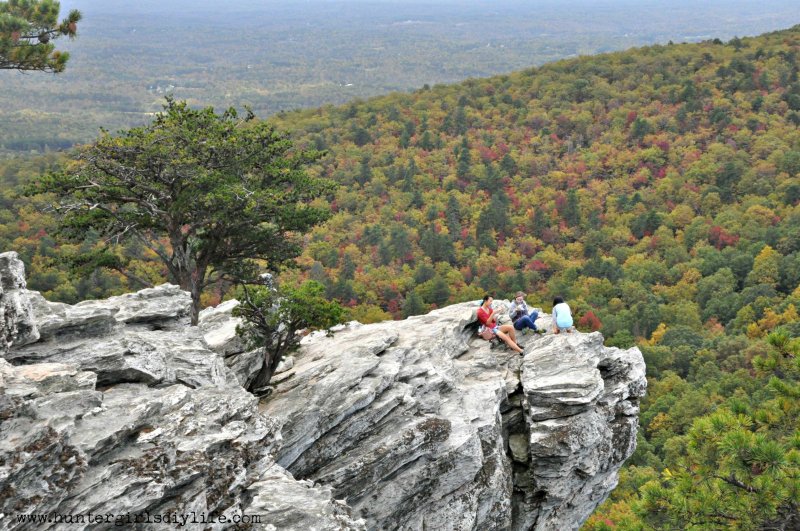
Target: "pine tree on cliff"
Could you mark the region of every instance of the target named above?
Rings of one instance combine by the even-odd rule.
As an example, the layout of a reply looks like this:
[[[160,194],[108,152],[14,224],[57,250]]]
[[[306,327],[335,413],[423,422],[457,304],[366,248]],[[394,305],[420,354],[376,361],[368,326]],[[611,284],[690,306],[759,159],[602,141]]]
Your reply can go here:
[[[148,248],[165,266],[170,280],[191,293],[193,325],[197,323],[202,290],[222,279],[240,283],[255,279],[260,268],[277,269],[297,256],[301,249],[300,235],[329,216],[329,209],[308,204],[331,189],[331,182],[309,176],[305,167],[322,155],[316,151],[293,150],[291,141],[266,122],[257,121],[251,112],[241,119],[233,108],[219,115],[210,108],[194,110],[185,103],[168,99],[163,110],[149,126],[131,129],[115,137],[105,133],[99,140],[75,153],[74,161],[59,173],[46,175],[30,192],[56,194],[55,210],[61,214],[60,236],[80,243],[88,231],[98,231],[110,244],[77,258],[85,268],[107,267],[148,285],[127,268],[127,261],[112,244],[133,241]]]
[[[52,0],[9,0],[5,2],[0,1],[0,69],[27,71],[40,71],[56,73],[63,71],[69,57],[68,53],[56,50],[52,41],[60,36],[76,37],[77,23],[81,18],[80,12],[73,9],[63,21],[58,22],[60,3]]]

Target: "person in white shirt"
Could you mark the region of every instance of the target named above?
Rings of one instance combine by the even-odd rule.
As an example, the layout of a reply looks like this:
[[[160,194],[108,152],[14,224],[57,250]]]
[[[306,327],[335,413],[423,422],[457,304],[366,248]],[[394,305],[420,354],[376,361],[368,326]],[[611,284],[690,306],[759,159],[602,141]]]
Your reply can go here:
[[[554,333],[557,334],[561,332],[571,333],[573,325],[573,319],[571,313],[571,309],[561,296],[556,296],[553,301],[553,306],[552,315],[554,323]]]

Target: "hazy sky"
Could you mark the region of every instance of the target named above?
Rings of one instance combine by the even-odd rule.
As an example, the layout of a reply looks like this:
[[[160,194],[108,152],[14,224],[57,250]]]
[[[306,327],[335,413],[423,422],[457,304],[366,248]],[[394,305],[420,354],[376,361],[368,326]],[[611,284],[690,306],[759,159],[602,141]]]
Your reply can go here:
[[[354,20],[359,22],[414,19],[424,21],[430,18],[457,22],[461,16],[487,15],[486,24],[492,24],[491,16],[517,16],[541,21],[544,26],[549,17],[557,16],[561,20],[567,13],[577,24],[596,25],[606,23],[612,26],[624,21],[619,20],[620,8],[629,15],[630,21],[645,30],[657,24],[660,29],[669,24],[671,18],[680,19],[684,25],[687,18],[697,17],[691,31],[722,38],[737,35],[755,35],[767,31],[785,28],[800,23],[800,2],[796,0],[493,0],[297,0],[286,1],[265,0],[120,0],[62,0],[62,13],[74,8],[81,9],[87,23],[94,15],[157,15],[191,19],[216,13],[227,18],[242,16],[245,23],[254,15],[299,23],[306,17],[319,21],[321,12],[347,13],[351,8]]]

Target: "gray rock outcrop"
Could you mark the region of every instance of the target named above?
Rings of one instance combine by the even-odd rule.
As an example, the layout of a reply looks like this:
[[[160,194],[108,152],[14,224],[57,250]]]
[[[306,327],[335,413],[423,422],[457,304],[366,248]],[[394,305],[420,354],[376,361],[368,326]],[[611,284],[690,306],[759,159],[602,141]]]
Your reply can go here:
[[[184,516],[188,521],[187,529],[316,529],[333,531],[364,528],[363,523],[350,518],[348,506],[331,498],[331,489],[295,480],[273,457],[281,441],[279,421],[258,411],[258,400],[240,386],[219,356],[208,348],[199,330],[183,326],[189,295],[169,285],[103,301],[89,301],[73,306],[51,303],[24,288],[22,265],[14,254],[0,255],[0,307],[8,309],[2,330],[6,342],[0,345],[0,529],[174,529]]]
[[[186,318],[191,302],[177,286],[166,285],[100,301],[85,301],[73,306],[48,302],[36,292],[29,294],[40,335],[40,341],[13,349],[4,356],[13,364],[34,363],[68,363],[96,373],[100,386],[126,382],[138,382],[150,385],[172,383],[182,383],[193,388],[208,385],[226,386],[229,377],[222,359],[211,352],[199,329],[187,326]]]
[[[35,322],[34,312],[29,298],[24,275],[24,266],[16,252],[0,253],[0,353],[6,351],[13,345],[22,345],[34,342],[39,339],[39,332]]]
[[[237,321],[229,315],[235,301],[201,312],[199,327],[187,327],[188,294],[168,285],[102,301],[87,301],[74,306],[52,303],[25,289],[20,261],[0,254],[0,306],[4,312],[0,368],[0,529],[25,529],[30,526],[12,519],[24,514],[205,515],[215,520],[201,528],[233,530],[236,519],[249,529],[481,529],[576,529],[616,485],[618,469],[635,448],[638,404],[645,391],[644,363],[638,349],[604,348],[600,334],[526,335],[525,359],[504,348],[494,348],[474,334],[476,304],[459,304],[399,322],[343,326],[333,337],[312,333],[273,376],[271,394],[260,401],[243,389],[264,358],[248,350],[235,333]],[[174,529],[174,524],[133,523],[132,529]],[[111,529],[114,523],[70,527]],[[537,325],[546,327],[550,316],[542,315]],[[54,522],[40,528],[59,529]]]
[[[319,334],[305,339],[291,369],[273,378],[274,392],[264,404],[264,412],[282,420],[284,441],[277,453],[277,461],[297,476],[333,487],[335,497],[344,499],[371,529],[576,529],[616,486],[618,469],[635,448],[638,405],[646,386],[644,361],[636,348],[626,351],[603,347],[601,334],[521,335],[527,353],[524,359],[507,349],[494,348],[474,335],[475,304],[460,304],[402,321],[350,327],[329,338]],[[539,325],[545,327],[550,317],[544,316]]]
[[[212,308],[206,308],[200,312],[198,326],[208,347],[221,356],[225,364],[232,372],[241,386],[248,389],[262,368],[264,361],[264,354],[258,350],[247,350],[244,342],[237,332],[237,328],[242,322],[241,318],[232,317],[231,312],[240,303],[235,300],[230,300]]]

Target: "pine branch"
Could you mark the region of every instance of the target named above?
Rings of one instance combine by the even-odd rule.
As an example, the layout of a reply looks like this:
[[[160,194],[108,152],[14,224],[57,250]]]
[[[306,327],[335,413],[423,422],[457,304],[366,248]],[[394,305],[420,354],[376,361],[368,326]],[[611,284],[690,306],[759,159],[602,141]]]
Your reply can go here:
[[[728,477],[725,477],[717,475],[713,475],[714,478],[724,481],[724,482],[741,489],[751,493],[758,493],[761,491],[754,487],[748,485],[740,481],[732,474]]]
[[[144,286],[147,288],[153,288],[154,284],[137,276],[123,268],[114,267],[113,269],[121,274],[127,278]]]

